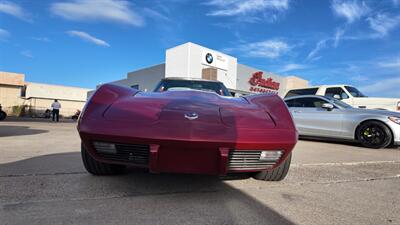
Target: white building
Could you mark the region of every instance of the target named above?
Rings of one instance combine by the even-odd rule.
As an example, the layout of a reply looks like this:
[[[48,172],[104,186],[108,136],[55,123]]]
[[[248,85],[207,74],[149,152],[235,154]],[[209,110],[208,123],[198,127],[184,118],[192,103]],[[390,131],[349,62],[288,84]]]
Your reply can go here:
[[[76,87],[57,85],[39,83],[25,82],[25,95],[21,98],[25,100],[23,104],[28,106],[32,113],[40,112],[49,109],[55,98],[59,101],[61,105],[60,114],[67,117],[75,114],[77,110],[81,110],[86,102],[88,89]]]
[[[263,71],[238,63],[237,58],[193,43],[189,42],[166,50],[166,56],[165,63],[160,64],[128,73],[127,78],[111,82],[112,83],[123,85],[146,91],[152,91],[162,78],[173,77],[200,78],[212,80],[217,80],[223,82],[228,89],[233,93],[243,93],[241,94],[264,92],[275,92],[282,96],[286,93],[288,89],[295,88],[299,88],[308,86],[308,81],[294,76],[285,77],[269,72]]]

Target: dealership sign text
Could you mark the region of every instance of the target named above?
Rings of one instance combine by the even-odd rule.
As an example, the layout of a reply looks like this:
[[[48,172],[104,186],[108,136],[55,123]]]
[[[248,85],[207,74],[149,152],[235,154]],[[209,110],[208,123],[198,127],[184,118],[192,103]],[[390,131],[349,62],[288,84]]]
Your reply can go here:
[[[274,80],[270,77],[266,79],[262,78],[263,72],[259,71],[254,73],[253,73],[250,79],[249,78],[249,82],[253,87],[250,88],[250,91],[264,92],[268,92],[268,90],[262,89],[263,88],[267,88],[275,90],[279,90],[280,83],[278,82],[272,81]],[[262,87],[262,88],[257,88],[254,86]],[[266,90],[264,91],[261,90]]]

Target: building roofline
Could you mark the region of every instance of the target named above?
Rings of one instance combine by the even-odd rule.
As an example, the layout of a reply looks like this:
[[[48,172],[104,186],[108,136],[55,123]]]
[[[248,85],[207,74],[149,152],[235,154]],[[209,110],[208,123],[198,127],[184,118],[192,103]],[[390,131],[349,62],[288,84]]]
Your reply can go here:
[[[56,99],[59,100],[63,101],[76,102],[86,102],[86,100],[80,100],[70,99],[60,98],[56,98],[40,97],[31,96],[29,97],[23,97],[22,99],[28,100],[33,99],[37,99],[52,100]]]
[[[67,88],[81,89],[84,90],[91,90],[90,88],[86,88],[74,86],[69,86],[54,84],[43,83],[31,82],[25,82],[25,84],[29,85],[29,84],[49,86],[53,86]]]
[[[128,72],[127,75],[129,75],[131,73],[140,71],[149,69],[155,67],[167,64],[164,62],[162,63],[154,64],[150,66],[144,67],[140,67],[139,69]],[[121,80],[123,80],[122,78]]]
[[[186,80],[201,81],[213,82],[218,83],[222,83],[221,81],[213,80],[204,79],[200,78],[196,78],[182,77],[165,77],[167,78],[162,78],[162,80]]]

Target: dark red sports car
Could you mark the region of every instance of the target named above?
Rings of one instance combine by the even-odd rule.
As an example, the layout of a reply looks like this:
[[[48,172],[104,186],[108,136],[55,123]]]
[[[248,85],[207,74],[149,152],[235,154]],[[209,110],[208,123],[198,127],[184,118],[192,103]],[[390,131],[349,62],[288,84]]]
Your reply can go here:
[[[291,159],[291,152],[297,141],[298,136],[290,114],[284,102],[277,95],[263,94],[240,97],[233,97],[222,83],[216,81],[169,78],[161,81],[154,92],[142,92],[138,90],[110,84],[102,85],[88,101],[79,119],[78,129],[82,142],[82,158],[87,171],[96,175],[120,174],[127,166],[144,167],[155,173],[164,172],[223,175],[234,173],[244,173],[251,174],[257,179],[273,181],[282,180],[288,172]]]

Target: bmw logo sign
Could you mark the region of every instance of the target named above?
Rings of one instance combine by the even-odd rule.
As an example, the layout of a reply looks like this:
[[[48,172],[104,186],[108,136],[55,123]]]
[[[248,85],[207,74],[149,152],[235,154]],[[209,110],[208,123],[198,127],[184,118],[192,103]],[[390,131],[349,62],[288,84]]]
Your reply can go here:
[[[205,57],[207,63],[211,64],[213,61],[213,57],[211,53],[207,53]]]

